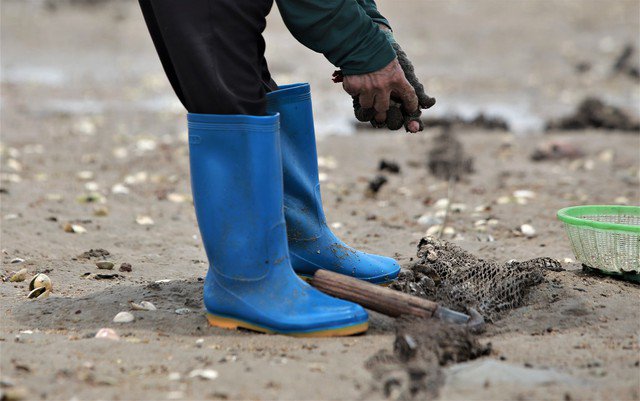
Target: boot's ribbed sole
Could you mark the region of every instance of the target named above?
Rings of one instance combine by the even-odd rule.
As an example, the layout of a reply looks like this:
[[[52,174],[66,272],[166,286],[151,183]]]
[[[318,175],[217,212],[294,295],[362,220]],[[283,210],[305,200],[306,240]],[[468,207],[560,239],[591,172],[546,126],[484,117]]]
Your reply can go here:
[[[347,336],[365,332],[368,328],[368,322],[342,327],[331,329],[321,330],[310,332],[301,332],[281,333],[277,331],[256,325],[236,319],[216,315],[207,313],[207,319],[210,325],[213,326],[228,329],[232,329],[243,328],[258,332],[269,334],[280,334],[298,337],[322,337]]]
[[[310,281],[313,277],[298,274],[298,278],[299,277],[305,281],[310,283]],[[392,284],[395,280],[395,279],[387,282],[377,284],[375,285],[386,287]]]

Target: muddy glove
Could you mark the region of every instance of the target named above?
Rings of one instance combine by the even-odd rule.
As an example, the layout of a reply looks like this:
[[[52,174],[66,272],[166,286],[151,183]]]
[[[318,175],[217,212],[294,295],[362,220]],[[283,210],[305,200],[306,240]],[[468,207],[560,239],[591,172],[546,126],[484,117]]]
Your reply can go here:
[[[418,101],[419,106],[414,112],[410,113],[403,107],[401,101],[393,97],[391,98],[385,121],[381,122],[376,121],[374,117],[377,112],[372,108],[363,108],[360,104],[358,96],[353,96],[353,102],[354,112],[357,119],[364,122],[369,121],[374,127],[379,128],[386,127],[391,130],[397,130],[404,126],[407,132],[415,132],[422,131],[424,127],[420,119],[421,113],[421,109],[427,109],[434,105],[436,100],[426,94],[424,87],[418,80],[415,74],[414,68],[406,54],[394,39],[392,31],[385,26],[380,26],[392,45],[397,55],[397,60],[400,65],[409,84],[414,88]],[[341,71],[334,71],[333,78],[333,82],[342,82],[343,78]]]

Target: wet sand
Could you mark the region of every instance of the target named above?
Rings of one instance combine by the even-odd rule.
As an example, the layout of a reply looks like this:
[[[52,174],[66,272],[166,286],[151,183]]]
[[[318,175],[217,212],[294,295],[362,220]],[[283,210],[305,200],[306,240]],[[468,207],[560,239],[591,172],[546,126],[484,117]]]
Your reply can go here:
[[[381,399],[383,394],[369,391],[375,383],[364,362],[381,349],[392,350],[394,320],[372,313],[369,333],[354,338],[300,339],[208,328],[201,303],[201,281],[208,267],[191,205],[184,115],[164,78],[135,5],[124,3],[85,8],[60,7],[53,13],[32,5],[4,1],[2,5],[2,275],[25,267],[29,273],[47,272],[55,289],[48,299],[27,300],[28,283],[0,283],[2,318],[0,334],[0,368],[4,391],[27,391],[26,399]],[[640,135],[599,131],[516,134],[466,130],[456,134],[473,158],[476,172],[457,184],[451,202],[465,205],[450,214],[447,225],[454,230],[447,239],[481,257],[503,261],[548,256],[560,260],[566,271],[553,273],[528,296],[526,304],[490,326],[479,342],[492,344],[492,353],[482,358],[529,370],[525,378],[503,380],[495,376],[481,383],[459,378],[464,365],[447,367],[439,399],[640,399],[638,285],[587,274],[575,262],[561,224],[554,218],[558,208],[578,204],[640,203]],[[639,102],[637,81],[608,74],[619,48],[638,35],[637,2],[557,2],[524,2],[518,9],[509,2],[409,2],[396,7],[384,1],[381,6],[391,20],[406,22],[396,28],[398,37],[413,38],[402,45],[411,56],[441,109],[526,104],[516,122],[531,114],[541,121],[572,110],[585,94],[601,93],[604,98],[637,114]],[[295,44],[274,14],[267,32],[269,59],[278,83],[311,80],[318,126],[323,197],[328,220],[337,234],[354,247],[395,257],[405,268],[414,261],[417,243],[430,227],[419,222],[422,215],[438,215],[448,184],[433,177],[427,169],[427,155],[439,130],[434,128],[418,135],[365,130],[350,136],[325,134],[355,133],[349,115],[350,99],[330,82],[331,65]],[[557,139],[581,148],[585,156],[575,161],[531,162],[529,156],[539,143]],[[97,280],[95,259],[78,258],[83,252],[99,248],[108,250],[118,278]],[[133,311],[135,322],[118,324],[111,321],[119,311],[130,311],[129,301],[153,301],[157,311]],[[380,173],[389,180],[373,198],[367,192],[368,182]],[[400,174],[376,171],[381,158],[398,162]],[[101,327],[110,327],[120,335],[119,341],[92,338]],[[189,376],[196,369],[214,369],[219,375],[214,381]],[[595,67],[586,74],[575,74],[575,61],[590,60]],[[514,231],[526,222],[537,230],[530,240]],[[65,233],[67,223],[83,227],[86,233]],[[534,381],[539,371],[552,372],[553,380]],[[520,200],[512,195],[519,190],[533,191],[533,196]],[[131,263],[132,272],[117,271],[121,263]]]

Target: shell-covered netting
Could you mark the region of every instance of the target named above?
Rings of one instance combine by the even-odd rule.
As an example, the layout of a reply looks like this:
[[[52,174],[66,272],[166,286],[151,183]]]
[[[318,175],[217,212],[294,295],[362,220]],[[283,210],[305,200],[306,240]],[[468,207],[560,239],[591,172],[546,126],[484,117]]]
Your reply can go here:
[[[452,309],[463,311],[470,307],[479,311],[487,321],[495,321],[503,312],[522,306],[531,288],[543,282],[546,270],[561,270],[560,262],[550,258],[537,258],[523,262],[511,261],[501,264],[491,260],[480,259],[452,243],[432,237],[424,237],[418,245],[418,260],[410,270],[401,272],[399,280],[390,286],[395,289],[432,300]]]

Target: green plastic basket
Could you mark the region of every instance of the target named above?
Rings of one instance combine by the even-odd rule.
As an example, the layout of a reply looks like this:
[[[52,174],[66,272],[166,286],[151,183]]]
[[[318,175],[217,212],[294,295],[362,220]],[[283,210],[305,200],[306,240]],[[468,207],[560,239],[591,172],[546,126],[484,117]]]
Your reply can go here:
[[[632,206],[615,206],[593,205],[591,206],[577,206],[561,209],[558,213],[558,217],[564,224],[574,253],[578,261],[588,268],[594,269],[605,274],[617,276],[634,281],[640,281],[640,207]]]

